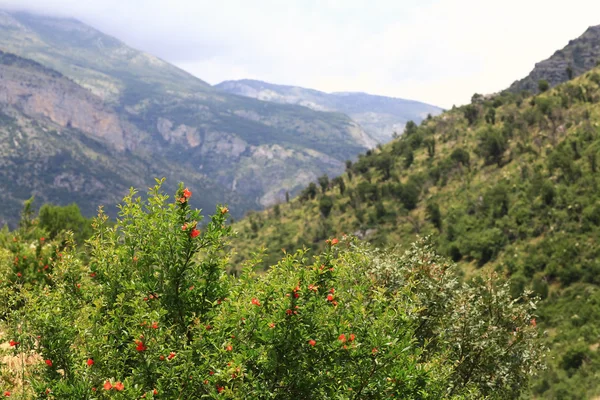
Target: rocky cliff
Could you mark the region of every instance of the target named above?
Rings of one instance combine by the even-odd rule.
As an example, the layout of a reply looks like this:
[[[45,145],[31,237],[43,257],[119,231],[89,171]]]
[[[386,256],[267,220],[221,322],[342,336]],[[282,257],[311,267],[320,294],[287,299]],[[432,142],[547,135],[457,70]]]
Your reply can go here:
[[[593,68],[600,62],[600,25],[597,26],[589,27],[579,38],[572,40],[562,49],[557,51],[549,58],[536,64],[535,67],[527,77],[513,83],[508,90],[514,92],[527,91],[531,93],[538,93],[538,82],[543,79],[547,81],[552,87],[576,77]]]

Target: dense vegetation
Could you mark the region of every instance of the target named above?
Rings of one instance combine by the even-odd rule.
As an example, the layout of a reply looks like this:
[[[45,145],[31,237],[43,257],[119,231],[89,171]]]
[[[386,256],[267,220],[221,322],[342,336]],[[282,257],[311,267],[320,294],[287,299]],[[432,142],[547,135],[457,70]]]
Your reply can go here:
[[[265,268],[285,250],[307,247],[312,252],[319,252],[324,238],[334,235],[353,234],[381,247],[396,246],[406,248],[419,235],[431,235],[438,251],[457,262],[468,277],[494,271],[512,280],[512,291],[516,295],[528,286],[543,299],[539,323],[548,331],[553,357],[549,369],[534,385],[534,394],[548,398],[586,398],[600,394],[597,374],[600,357],[597,352],[600,332],[600,309],[598,287],[600,272],[600,245],[596,239],[600,233],[599,170],[600,128],[600,69],[595,69],[578,78],[536,96],[506,93],[487,97],[474,95],[471,104],[451,110],[420,125],[409,124],[401,138],[361,156],[356,163],[347,162],[347,173],[334,179],[323,177],[306,188],[299,197],[263,212],[251,214],[234,227],[241,233],[235,247],[239,260],[264,245]]]
[[[192,192],[181,187],[171,202],[157,184],[144,201],[133,190],[124,200],[117,223],[109,225],[102,211],[93,224],[93,234],[84,249],[74,244],[72,234],[61,232],[47,239],[51,225],[44,225],[41,220],[71,222],[78,210],[48,208],[35,219],[27,203],[18,230],[0,233],[1,326],[9,346],[8,366],[0,376],[2,395],[13,398],[93,399],[174,398],[331,399],[399,398],[408,399],[513,399],[525,392],[527,380],[540,368],[544,348],[539,344],[534,299],[527,294],[513,300],[509,287],[492,276],[461,283],[455,265],[436,255],[425,241],[416,242],[405,254],[378,251],[352,240],[327,239],[323,252],[309,258],[303,250],[285,255],[267,274],[258,275],[253,271],[257,260],[246,263],[238,278],[226,273],[230,263],[227,247],[232,232],[226,207],[219,207],[206,225],[200,226],[201,214],[188,205]]]

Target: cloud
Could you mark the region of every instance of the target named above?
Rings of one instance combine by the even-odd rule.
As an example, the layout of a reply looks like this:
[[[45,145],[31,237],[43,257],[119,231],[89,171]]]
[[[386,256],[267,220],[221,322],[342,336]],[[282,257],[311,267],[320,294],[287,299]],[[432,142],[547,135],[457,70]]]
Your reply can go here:
[[[136,47],[165,59],[212,83],[228,79],[254,78],[277,83],[297,85],[328,91],[359,91],[420,100],[446,107],[467,102],[474,92],[487,93],[501,90],[528,73],[537,61],[544,59],[582,33],[588,26],[600,23],[600,2],[588,0],[572,0],[568,3],[551,0],[507,0],[500,2],[473,0],[315,0],[294,1],[266,0],[247,1],[223,0],[219,2],[200,0],[0,0],[0,7],[16,7],[63,16],[73,16]]]

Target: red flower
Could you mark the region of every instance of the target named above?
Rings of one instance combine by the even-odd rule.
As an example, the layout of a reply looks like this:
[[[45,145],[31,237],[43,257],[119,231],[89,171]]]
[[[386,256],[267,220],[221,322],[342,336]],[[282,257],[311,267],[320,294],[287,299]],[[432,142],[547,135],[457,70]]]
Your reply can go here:
[[[337,238],[333,238],[331,241],[331,245],[333,246],[339,243],[339,240]]]
[[[308,341],[308,343],[310,346],[314,346],[316,345],[316,341],[312,339]]]
[[[142,341],[138,341],[137,344],[136,349],[138,352],[142,352],[146,350],[147,350],[147,348]]]
[[[17,342],[13,340],[12,339],[9,343],[10,346],[13,347],[14,347],[20,344],[20,342]]]
[[[272,322],[267,325],[272,329],[275,328],[275,323]]]
[[[112,389],[112,384],[107,380],[104,384],[103,386],[104,390],[108,390]]]
[[[17,275],[18,277],[22,277],[22,273],[20,272],[18,272]]]
[[[92,358],[89,358],[87,361],[87,365],[90,366],[94,365],[95,362],[94,361]]]
[[[53,364],[51,360],[50,359],[46,359],[45,362],[49,367],[52,367]]]
[[[295,292],[294,294],[294,298],[298,298],[299,296],[299,294]]]
[[[214,371],[209,371],[209,375],[212,375],[210,376],[214,375]]]
[[[346,338],[345,334],[340,334],[338,338],[339,341],[343,343],[346,342]]]
[[[254,298],[252,298],[251,303],[254,305],[259,306],[261,305],[258,299]]]
[[[190,232],[190,237],[193,238],[197,237],[200,233],[200,231],[195,228]]]
[[[160,355],[159,359],[162,361],[164,361],[165,357],[164,355]]]
[[[291,309],[287,309],[286,312],[287,315],[292,315],[292,313],[293,313]]]
[[[176,354],[175,352],[170,352],[169,356],[167,358],[170,360],[174,358]]]
[[[233,349],[232,345],[228,345],[226,348],[227,351],[232,351]]]
[[[40,240],[42,242],[46,241],[45,240],[45,238],[44,237],[40,237],[39,241]]]
[[[223,392],[224,388],[225,387],[219,386],[217,386],[217,390],[219,393]]]
[[[331,288],[329,292],[332,294],[336,293],[335,292],[335,289],[333,288]]]
[[[9,397],[11,396],[11,392],[9,391],[5,391],[4,394],[5,397]]]
[[[537,323],[536,325],[536,320],[534,317],[530,322],[533,327],[536,327]]]
[[[229,211],[227,207],[221,207],[220,212],[222,213],[220,214],[225,214]]]
[[[373,356],[374,354],[378,353],[378,349],[377,348],[373,348],[372,351]]]
[[[354,334],[350,334],[349,339],[349,341],[353,341],[355,340],[355,336]]]
[[[205,329],[207,330],[211,330],[212,328],[212,326],[210,325],[206,325]]]
[[[186,188],[183,191],[183,196],[185,199],[189,199],[192,195],[192,192]]]
[[[158,324],[157,322],[153,322],[152,326],[150,326],[154,329],[158,329]]]
[[[122,391],[124,388],[124,384],[121,382],[119,381],[115,383],[114,388],[114,389],[118,391]]]
[[[158,390],[156,389],[157,388],[153,389],[153,395],[157,395],[158,394]]]
[[[335,300],[334,299],[333,295],[329,294],[327,297],[327,300],[331,302],[331,301]]]

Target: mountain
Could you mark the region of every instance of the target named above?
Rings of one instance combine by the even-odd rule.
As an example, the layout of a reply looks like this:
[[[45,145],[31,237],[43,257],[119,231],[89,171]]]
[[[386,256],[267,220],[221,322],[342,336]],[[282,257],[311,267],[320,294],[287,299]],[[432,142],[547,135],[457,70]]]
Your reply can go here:
[[[266,101],[284,104],[296,104],[320,111],[334,111],[346,114],[363,127],[366,132],[380,143],[385,143],[392,139],[394,133],[402,132],[406,123],[411,120],[418,123],[429,115],[435,116],[442,112],[442,109],[431,105],[415,101],[353,92],[324,93],[320,91],[293,86],[277,85],[255,80],[238,80],[236,81],[226,81],[214,86],[219,90],[230,93]]]
[[[588,28],[579,38],[570,41],[562,50],[558,50],[549,58],[536,64],[534,68],[527,77],[513,83],[508,90],[515,93],[523,91],[527,91],[531,93],[538,93],[538,82],[545,79],[551,87],[567,81],[574,77],[578,76],[598,65],[600,61],[600,25]]]
[[[198,207],[213,207],[217,202],[226,201],[242,208],[250,206],[199,172],[158,159],[145,151],[134,151],[145,138],[146,134],[124,119],[98,97],[59,73],[33,61],[0,51],[0,188],[0,225],[15,224],[24,200],[35,194],[38,201],[59,204],[78,203],[85,215],[95,215],[98,204],[114,205],[130,187],[147,187],[156,175],[170,177],[172,187],[178,180],[189,180],[188,185],[206,188],[206,193],[195,200]],[[115,216],[116,208],[111,206],[106,211]]]
[[[534,398],[593,399],[600,395],[600,385],[597,375],[600,365],[599,338],[600,325],[600,212],[600,67],[533,98],[508,92],[448,111],[417,126],[410,124],[401,137],[361,156],[338,178],[309,186],[288,203],[255,213],[234,225],[238,235],[236,250],[239,262],[257,248],[265,247],[264,266],[281,256],[282,249],[288,252],[304,247],[311,253],[326,246],[324,239],[349,233],[382,247],[407,248],[418,236],[429,236],[439,251],[455,260],[468,278],[482,274],[495,273],[511,279],[514,293],[530,288],[543,299],[536,323],[548,332],[547,343],[551,349],[547,370],[536,379],[532,387]]]
[[[232,207],[233,215],[240,216],[249,209],[256,209],[283,199],[287,191],[293,193],[324,173],[335,175],[342,172],[345,160],[355,158],[357,154],[376,145],[376,141],[346,115],[335,112],[319,112],[301,106],[271,103],[220,92],[201,80],[153,56],[130,48],[123,43],[76,20],[5,11],[0,13],[0,50],[34,61],[59,73],[95,96],[95,102],[111,109],[115,123],[105,127],[104,142],[126,160],[129,153],[141,157],[163,167],[154,169],[158,176],[166,176],[183,169],[192,172],[212,184],[194,187],[196,192],[207,198],[215,198],[217,193],[224,194],[222,200],[238,198],[237,207]],[[72,107],[64,111],[71,115],[80,115],[74,101],[61,107]],[[54,122],[64,127],[73,126],[74,121],[63,120]],[[11,75],[14,85],[24,85],[19,76]],[[39,187],[38,191],[55,190],[49,181],[46,187]],[[149,187],[152,181],[140,186]],[[120,191],[115,199],[125,194]]]

